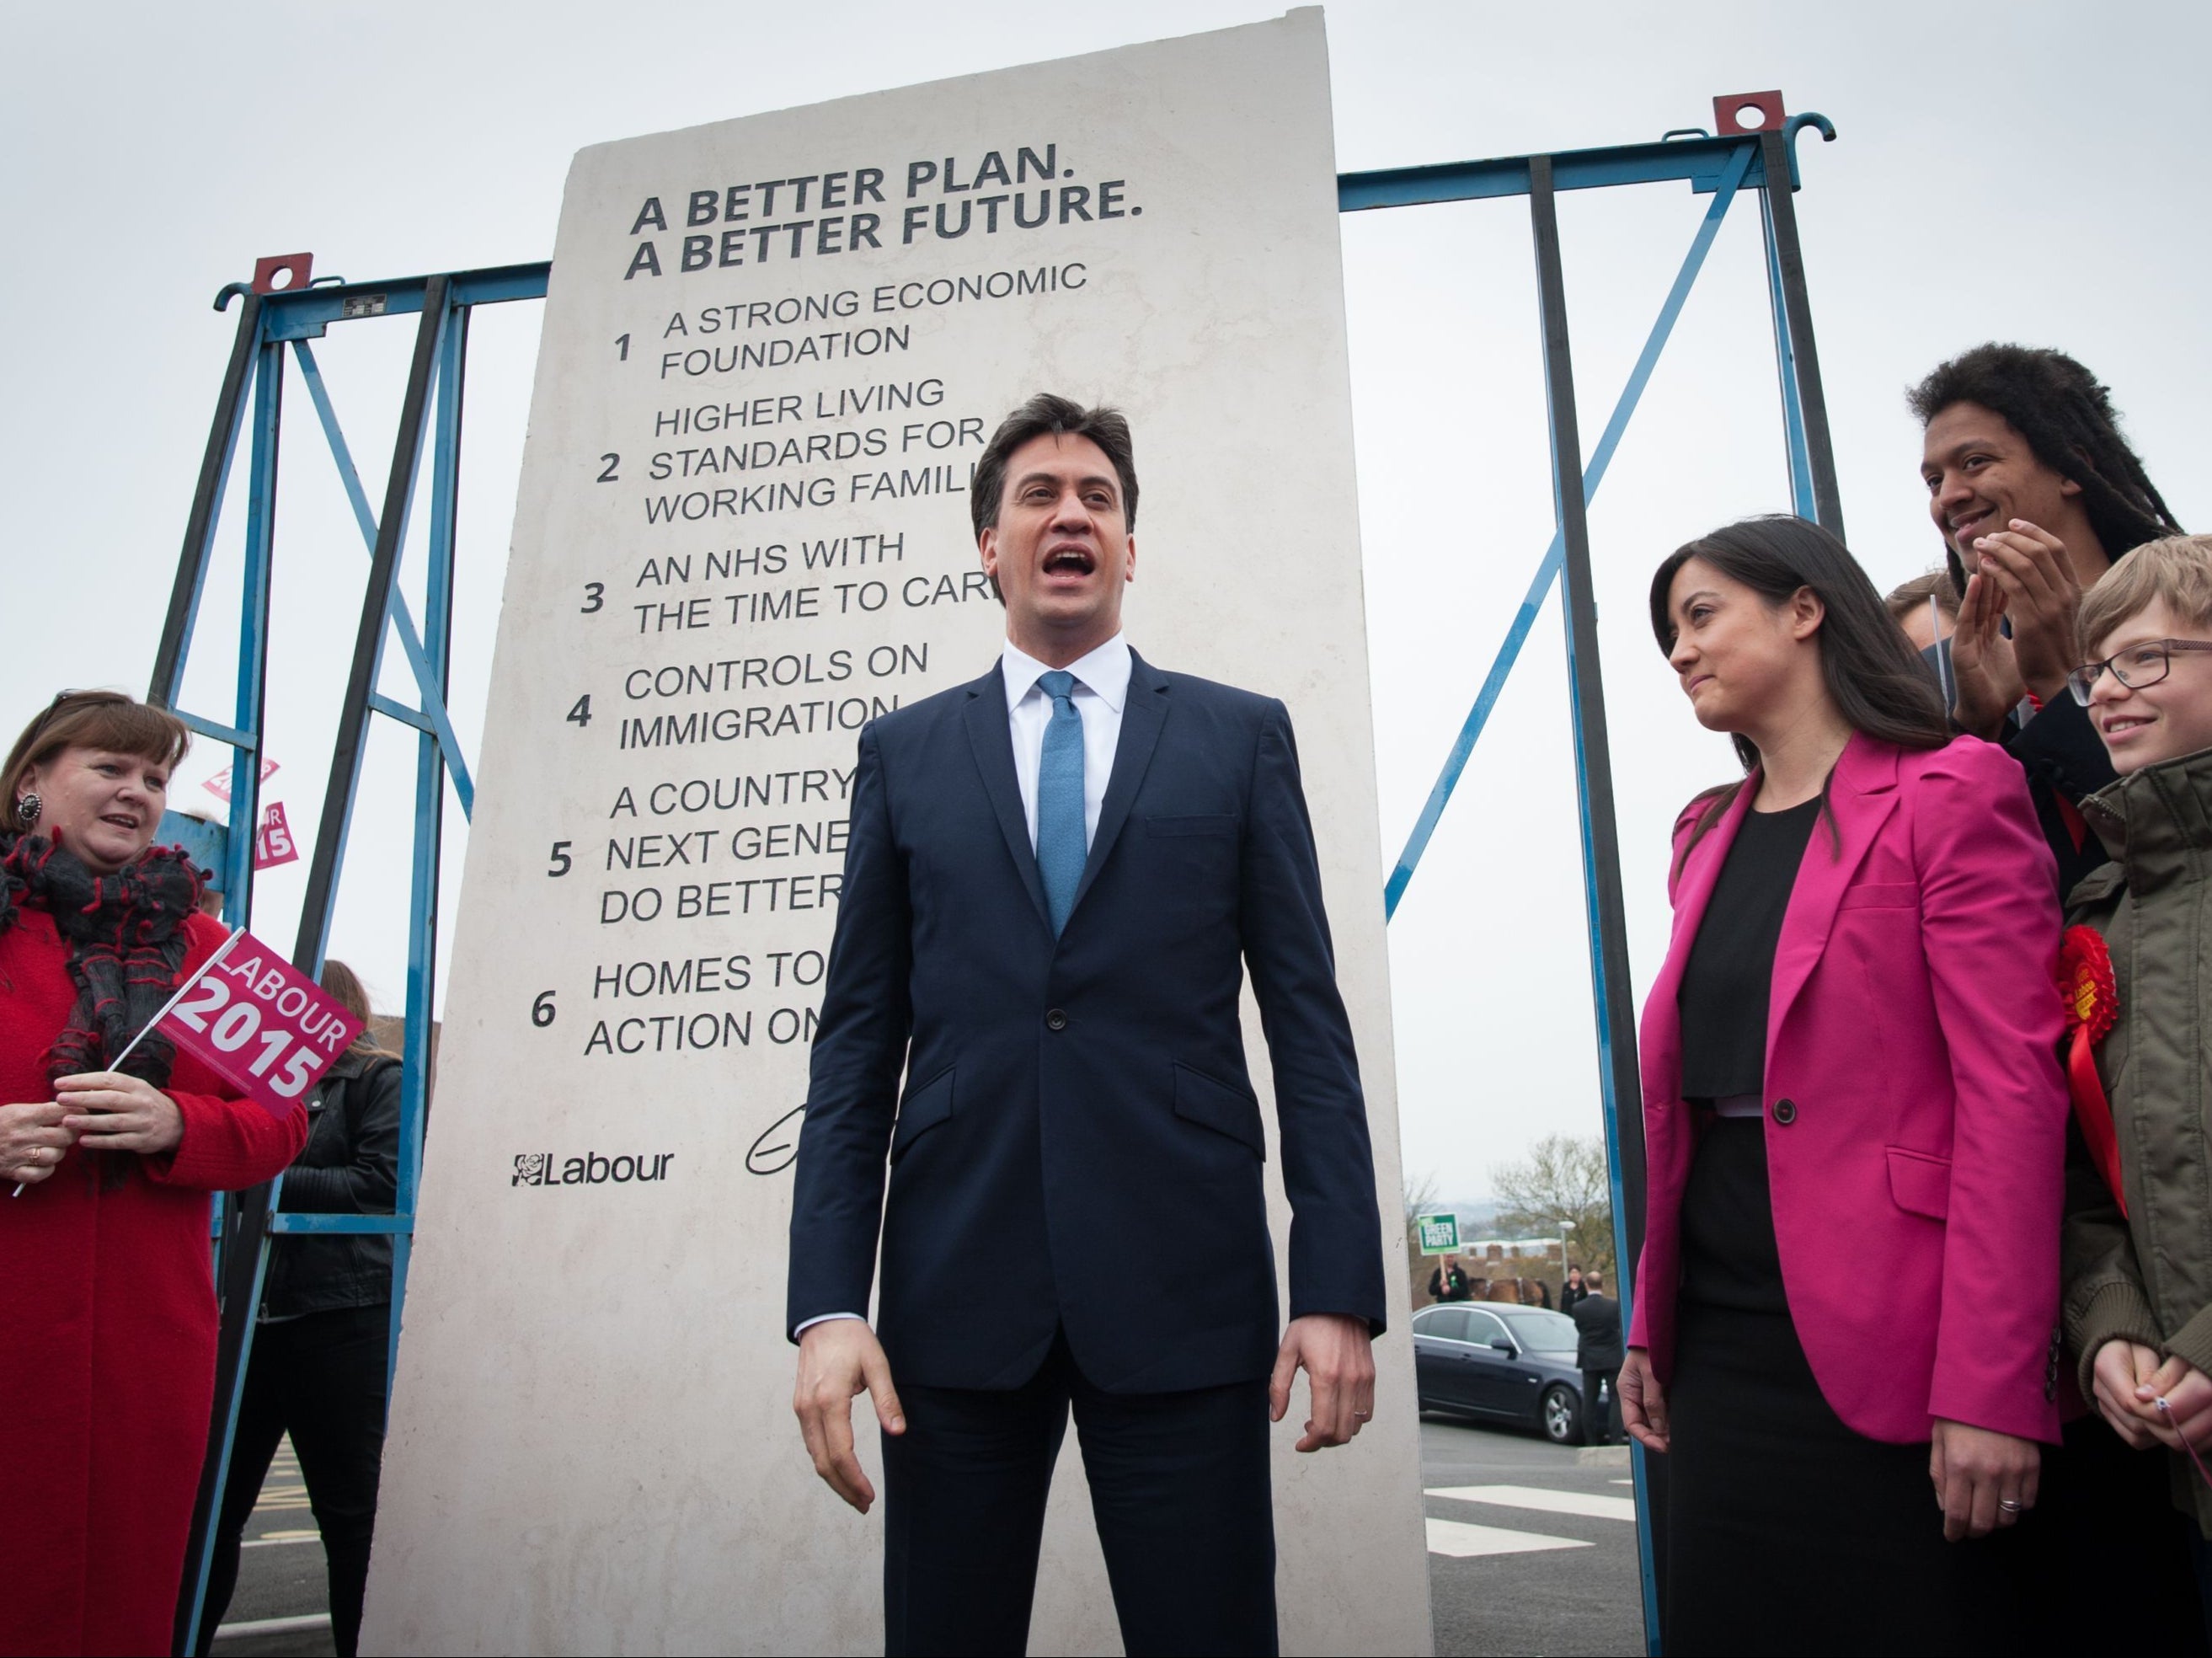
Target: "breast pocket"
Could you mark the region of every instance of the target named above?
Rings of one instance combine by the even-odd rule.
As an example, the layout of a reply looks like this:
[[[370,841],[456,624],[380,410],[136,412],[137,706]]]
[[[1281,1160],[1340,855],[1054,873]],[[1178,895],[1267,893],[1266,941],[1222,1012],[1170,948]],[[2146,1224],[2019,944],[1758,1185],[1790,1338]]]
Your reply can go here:
[[[954,1107],[954,1070],[951,1066],[923,1084],[910,1089],[900,1107],[890,1152],[890,1162],[895,1165],[905,1156],[915,1140],[932,1128],[949,1120]]]
[[[1948,1219],[1952,1166],[1950,1159],[1893,1145],[1885,1149],[1893,1199],[1899,1209],[1937,1221]]]
[[[1242,1144],[1262,1162],[1266,1157],[1265,1133],[1256,1098],[1245,1090],[1229,1085],[1178,1062],[1174,1065],[1174,1112],[1180,1118]]]

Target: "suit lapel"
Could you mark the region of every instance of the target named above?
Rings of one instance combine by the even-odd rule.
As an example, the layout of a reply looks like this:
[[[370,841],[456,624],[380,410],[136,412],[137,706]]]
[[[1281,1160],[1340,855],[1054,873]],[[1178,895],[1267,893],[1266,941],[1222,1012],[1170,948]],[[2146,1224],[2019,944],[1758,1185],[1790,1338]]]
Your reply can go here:
[[[1789,902],[1777,947],[1770,1005],[1767,1049],[1771,1062],[1775,1035],[1826,949],[1838,910],[1852,878],[1898,804],[1896,749],[1855,734],[1838,762],[1829,788],[1829,816],[1832,817],[1834,839],[1826,823],[1816,823]]]
[[[1102,804],[1100,819],[1070,913],[1080,906],[1123,829],[1153,754],[1169,713],[1168,680],[1132,651],[1130,679],[1114,762]]]
[[[984,790],[990,800],[1014,865],[1041,919],[1049,923],[1049,915],[1030,836],[1012,749],[1011,731],[1001,670],[995,666],[988,675],[967,686],[965,716],[968,734]]]

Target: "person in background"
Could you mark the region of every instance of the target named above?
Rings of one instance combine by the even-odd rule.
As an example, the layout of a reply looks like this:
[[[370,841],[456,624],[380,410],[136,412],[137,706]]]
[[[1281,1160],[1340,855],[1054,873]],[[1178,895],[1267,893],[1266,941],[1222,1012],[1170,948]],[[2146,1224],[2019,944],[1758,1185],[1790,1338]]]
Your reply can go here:
[[[1674,928],[1640,1028],[1648,1163],[1648,1226],[1619,1402],[1629,1432],[1668,1458],[1667,1651],[2011,1652],[2032,1633],[2017,1550],[2005,1533],[2036,1504],[2039,1442],[2057,1438],[2054,1333],[2067,1101],[2060,1074],[2054,874],[2017,764],[1978,739],[1954,738],[1932,681],[1843,544],[1804,519],[1771,517],[1721,528],[1663,560],[1650,588],[1650,625],[1702,726],[1731,736],[1747,776],[1693,799],[1677,820],[1671,884]]]
[[[225,938],[224,928],[198,913],[198,879],[179,851],[152,845],[172,773],[190,744],[180,720],[118,692],[63,692],[21,732],[0,778],[0,1410],[7,1436],[0,1466],[0,1653],[167,1653],[214,1394],[217,1315],[210,1260],[210,1193],[264,1182],[284,1168],[307,1138],[307,1114],[295,1107],[276,1116],[155,1035],[118,1058]]]
[[[1585,1276],[1586,1292],[1571,1314],[1578,1333],[1577,1365],[1583,1377],[1584,1444],[1599,1445],[1611,1442],[1618,1419],[1617,1377],[1624,1359],[1620,1314],[1618,1303],[1603,1294],[1603,1276],[1595,1271]]]
[[[202,1650],[207,1650],[235,1588],[242,1534],[280,1441],[289,1432],[325,1553],[333,1642],[341,1658],[356,1651],[376,1508],[386,1417],[393,1242],[388,1234],[281,1235],[272,1241],[201,1625]],[[396,1193],[402,1083],[400,1058],[378,1046],[368,1030],[371,1005],[360,979],[342,961],[326,960],[320,982],[365,1028],[307,1098],[311,1136],[284,1179],[278,1206],[285,1212],[391,1214]]]
[[[1447,1254],[1431,1275],[1428,1284],[1428,1293],[1433,1302],[1443,1303],[1468,1301],[1471,1297],[1469,1281],[1455,1254]]]
[[[1560,1299],[1559,1310],[1571,1315],[1577,1304],[1589,1293],[1583,1272],[1578,1265],[1570,1265]]]
[[[2120,430],[2108,389],[2076,360],[2056,351],[1990,343],[1942,364],[1908,393],[1909,405],[1923,427],[1923,481],[1961,603],[1948,656],[1954,717],[1961,729],[2003,745],[2027,773],[2039,824],[2058,864],[2060,896],[2106,859],[2079,815],[2079,801],[2114,780],[2113,770],[2083,711],[2062,692],[2076,661],[2075,617],[2081,596],[2128,548],[2181,530]]]
[[[2059,900],[2107,864],[2107,850],[2080,806],[2118,776],[2086,709],[2064,692],[2066,677],[2080,662],[2076,616],[2084,596],[2136,546],[2179,532],[2176,519],[2122,433],[2108,389],[2080,362],[2058,352],[1991,343],[1941,365],[1908,395],[1924,430],[1922,472],[1951,575],[1966,598],[1948,653],[1935,652],[1960,727],[2001,744],[2025,771],[2041,831],[2057,863]],[[2073,1648],[2135,1640],[2167,1650],[2200,1643],[2194,1600],[2170,1540],[2115,1518],[2156,1511],[2161,1470],[2130,1453],[2073,1389],[2070,1376],[2061,1380],[2063,1444],[2044,1459],[2042,1480],[2043,1628]],[[2100,1585],[2141,1571],[2144,1590],[2116,1606]]]
[[[2075,1099],[2083,1130],[2069,1167],[2063,1260],[2065,1327],[2082,1388],[2120,1439],[2139,1449],[2166,1446],[2171,1502],[2160,1502],[2151,1523],[2178,1538],[2193,1566],[2208,1641],[2212,1639],[2212,1499],[2197,1453],[2212,1452],[2212,1215],[2203,1178],[2212,1145],[2203,1080],[2212,1064],[2212,537],[2163,538],[2138,548],[2083,601],[2078,622],[2085,656],[2070,684],[2106,745],[2119,780],[2084,804],[2084,814],[2118,859],[2077,888],[2067,918],[2101,943],[2069,932],[2068,960],[2094,954],[2107,975],[2081,1041],[2094,1060],[2094,1081],[2075,1071]],[[2139,1571],[2157,1571],[2180,1550],[2107,1512],[2106,1522],[2139,1540]]]
[[[1940,568],[1899,585],[1886,596],[1885,604],[1916,649],[1924,653],[1954,633],[1959,608],[1958,592],[1947,569]]]

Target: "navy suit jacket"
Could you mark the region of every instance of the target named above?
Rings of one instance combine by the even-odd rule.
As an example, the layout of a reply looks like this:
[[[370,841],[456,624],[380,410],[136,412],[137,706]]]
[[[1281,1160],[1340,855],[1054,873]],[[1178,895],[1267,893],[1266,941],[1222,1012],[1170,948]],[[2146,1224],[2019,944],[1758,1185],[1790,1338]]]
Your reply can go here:
[[[1072,915],[1055,940],[1025,823],[1000,671],[876,720],[861,732],[842,890],[795,1168],[787,1332],[823,1313],[866,1311],[881,1236],[882,1278],[875,1325],[897,1381],[949,1388],[1011,1389],[1034,1375],[1061,1328],[1085,1377],[1109,1392],[1168,1392],[1249,1380],[1270,1370],[1281,1333],[1261,1175],[1267,1137],[1246,1066],[1238,998],[1249,963],[1273,1062],[1284,1175],[1291,1209],[1291,1314],[1336,1313],[1385,1324],[1381,1230],[1357,1055],[1340,997],[1290,721],[1281,702],[1135,660],[1112,773]]]

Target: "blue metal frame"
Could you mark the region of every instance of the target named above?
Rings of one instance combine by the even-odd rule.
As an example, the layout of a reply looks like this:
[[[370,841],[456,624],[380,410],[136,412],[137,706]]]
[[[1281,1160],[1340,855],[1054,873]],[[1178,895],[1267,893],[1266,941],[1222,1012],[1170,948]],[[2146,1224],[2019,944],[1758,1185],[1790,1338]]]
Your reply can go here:
[[[1808,125],[1832,141],[1835,131],[1823,116],[1792,116],[1780,131],[1348,175],[1339,179],[1341,211],[1528,195],[1537,252],[1554,489],[1555,531],[1384,888],[1385,920],[1394,916],[1553,584],[1565,576],[1570,592],[1563,606],[1603,1127],[1624,1319],[1633,1315],[1633,1272],[1643,1231],[1643,1147],[1640,1119],[1623,1116],[1638,1101],[1626,942],[1585,516],[1737,191],[1759,191],[1792,510],[1841,533],[1841,519],[1789,193],[1798,186],[1793,140]],[[1587,467],[1579,458],[1553,197],[1558,191],[1670,181],[1714,196]],[[1646,1649],[1662,1651],[1652,1487],[1657,1474],[1638,1445],[1632,1450]]]
[[[391,1329],[395,1361],[415,1217],[431,1047],[439,876],[445,785],[450,777],[465,818],[473,812],[473,780],[446,705],[467,321],[474,305],[544,297],[550,266],[540,264],[246,297],[229,377],[211,434],[149,700],[172,708],[197,734],[228,744],[235,752],[228,833],[205,832],[198,844],[221,865],[226,921],[235,926],[251,917],[276,531],[275,507],[286,348],[289,347],[372,559],[372,580],[382,574],[386,598],[366,665],[356,664],[362,705],[416,732],[417,754],[399,1161],[392,1215],[288,1214],[280,1208],[281,1184],[217,1202],[214,1224],[217,1276],[228,1300],[218,1393],[227,1418],[212,1438],[195,1532],[193,1593],[179,1637],[193,1651],[228,1463],[271,1236],[294,1233],[391,1235],[396,1245]],[[377,570],[380,533],[310,342],[335,323],[425,311],[431,355],[414,443],[402,432],[385,512],[398,508],[384,571]],[[185,672],[227,485],[242,433],[246,433],[249,483],[234,716],[227,724],[174,707]],[[318,972],[354,803],[362,744],[337,759],[325,819],[337,823],[337,846],[321,853],[328,878],[316,884],[299,964]],[[395,582],[425,435],[431,459],[424,623],[420,631]],[[420,707],[408,706],[374,689],[386,631],[396,631],[412,671]]]
[[[466,323],[473,306],[544,297],[551,266],[541,263],[256,295],[234,284],[216,303],[246,294],[237,341],[200,477],[149,700],[172,707],[180,684],[252,379],[250,501],[234,720],[228,725],[177,709],[192,730],[237,750],[226,861],[225,919],[236,926],[251,914],[284,347],[291,349],[372,560],[372,598],[380,581],[387,603],[356,674],[359,716],[381,713],[418,733],[401,1140],[395,1212],[388,1216],[283,1213],[270,1187],[264,1209],[216,1228],[220,1250],[252,1249],[252,1270],[234,1278],[249,1309],[256,1307],[270,1236],[279,1234],[390,1234],[396,1244],[391,1327],[395,1365],[414,1224],[429,1062],[444,783],[450,777],[465,817],[473,813],[473,781],[446,705]],[[1340,175],[1341,212],[1524,196],[1534,202],[1552,410],[1556,530],[1384,890],[1386,919],[1395,914],[1553,584],[1569,575],[1567,650],[1574,703],[1577,773],[1606,1131],[1619,1259],[1628,1263],[1640,1238],[1640,1192],[1625,1168],[1620,1070],[1635,1062],[1617,1043],[1628,987],[1608,779],[1582,512],[1598,490],[1735,195],[1759,191],[1792,509],[1841,529],[1789,191],[1799,187],[1793,140],[1807,125],[1835,137],[1825,117],[1802,113],[1775,134],[1715,137]],[[1557,191],[1672,182],[1714,197],[1586,467],[1576,459],[1564,306],[1549,201]],[[431,308],[400,435],[385,511],[400,522],[387,538],[366,495],[310,342],[343,322]],[[316,971],[349,823],[361,746],[342,739],[324,829],[336,829],[310,898],[322,908],[302,926],[303,966]],[[428,423],[432,473],[425,612],[421,629],[396,588],[396,568],[419,465],[421,430],[404,430],[410,416]],[[252,1338],[252,1317],[226,1309],[229,1420],[211,1457],[218,1504]],[[1660,1651],[1647,1466],[1639,1448],[1634,1456],[1647,1648]],[[374,689],[385,629],[398,632],[421,702],[411,708]],[[204,1489],[190,1642],[195,1642],[214,1529]],[[1559,485],[1578,473],[1581,501],[1569,502]],[[1624,1313],[1634,1291],[1622,1272]]]

